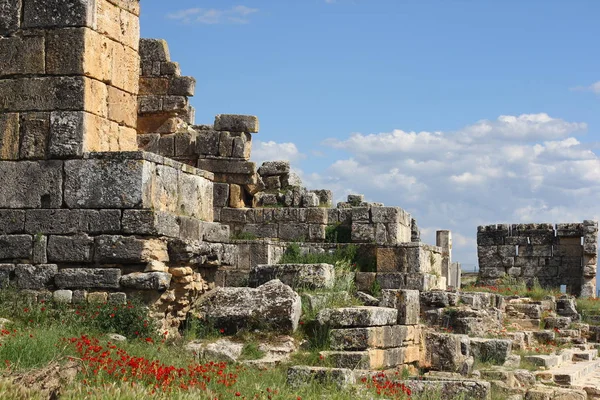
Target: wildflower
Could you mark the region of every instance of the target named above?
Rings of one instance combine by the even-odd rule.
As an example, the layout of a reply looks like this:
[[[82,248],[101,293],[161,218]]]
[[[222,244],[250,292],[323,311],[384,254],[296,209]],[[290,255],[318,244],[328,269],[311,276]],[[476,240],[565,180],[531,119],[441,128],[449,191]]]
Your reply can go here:
[[[224,334],[225,333],[225,329],[222,328],[218,331],[222,334]]]

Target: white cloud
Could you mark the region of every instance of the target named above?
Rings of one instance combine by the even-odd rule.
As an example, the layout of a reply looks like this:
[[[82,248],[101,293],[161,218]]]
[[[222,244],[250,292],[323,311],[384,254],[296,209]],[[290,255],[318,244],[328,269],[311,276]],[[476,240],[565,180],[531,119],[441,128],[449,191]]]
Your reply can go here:
[[[259,11],[255,8],[251,8],[242,5],[238,5],[227,9],[215,9],[191,8],[178,11],[168,14],[166,18],[179,20],[185,23],[216,24],[226,23],[245,24],[249,22],[249,16]]]
[[[253,142],[251,159],[259,165],[265,161],[288,160],[291,164],[307,157],[302,153],[300,152],[294,143],[279,143],[272,141],[264,142],[257,140]]]
[[[600,159],[589,144],[582,143],[580,137],[586,133],[586,123],[568,121],[541,113],[515,116],[501,116],[495,120],[481,120],[455,132],[408,132],[401,130],[376,134],[355,133],[344,139],[327,139],[324,145],[348,152],[348,157],[332,161],[326,171],[303,176],[308,187],[333,189],[337,201],[349,193],[364,193],[369,201],[376,201],[405,208],[415,216],[427,242],[435,243],[435,229],[449,229],[454,232],[454,259],[469,264],[476,263],[475,238],[477,225],[497,223],[540,222],[566,222],[600,218],[597,200],[600,196]]]
[[[590,91],[596,94],[600,94],[600,81],[599,81],[587,86],[579,86],[571,88],[571,90],[576,91]]]

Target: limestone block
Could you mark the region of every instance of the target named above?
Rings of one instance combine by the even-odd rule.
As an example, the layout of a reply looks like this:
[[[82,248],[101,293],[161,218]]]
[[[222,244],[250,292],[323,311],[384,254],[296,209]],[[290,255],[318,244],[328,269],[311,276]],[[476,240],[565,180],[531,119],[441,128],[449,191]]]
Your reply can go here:
[[[229,187],[229,207],[234,208],[244,208],[245,206],[243,189],[239,185],[231,184]]]
[[[46,73],[50,75],[84,75],[105,82],[110,82],[112,78],[112,44],[109,39],[89,28],[70,28],[51,31],[47,36]]]
[[[249,210],[245,209],[223,208],[221,212],[221,222],[228,223],[247,223],[247,214]]]
[[[0,115],[0,132],[2,133],[0,136],[0,160],[17,160],[19,157],[19,142],[20,138],[19,115],[18,113],[4,113]]]
[[[122,40],[121,24],[120,17],[121,9],[115,5],[106,0],[95,0],[96,6],[97,20],[96,29],[100,34],[105,35],[117,42],[121,42]],[[132,32],[131,36],[135,36]]]
[[[124,210],[122,220],[123,232],[127,234],[144,235],[179,237],[180,229],[178,220],[176,215],[171,213],[147,210]]]
[[[267,190],[278,190],[282,188],[280,177],[278,176],[263,176],[262,179],[264,183]]]
[[[45,159],[50,132],[50,113],[22,113],[20,116],[20,129],[21,143],[19,153],[19,159]]]
[[[112,69],[111,85],[132,94],[136,96],[139,91],[140,67],[140,59],[138,53],[133,49],[122,44],[113,42],[112,45],[113,50],[111,71]],[[133,99],[134,103],[137,99]]]
[[[289,174],[290,170],[290,165],[289,161],[265,161],[258,170],[258,174],[264,177],[269,176],[280,176],[285,174]]]
[[[364,202],[364,195],[360,194],[351,194],[347,196],[347,202],[353,207],[357,207],[362,203]]]
[[[47,252],[47,247],[48,239],[46,235],[36,234],[33,238],[33,243],[32,264],[44,264],[48,263]]]
[[[372,348],[377,348],[382,349],[400,347],[412,343],[419,343],[419,337],[418,330],[413,326],[405,326],[395,325],[393,326],[388,326],[361,328],[333,329],[330,332],[330,345],[332,350],[347,351],[363,351]]]
[[[200,155],[217,156],[219,153],[220,133],[216,131],[210,130],[204,131],[199,131],[196,143],[196,152]]]
[[[28,235],[2,235],[0,238],[0,259],[27,259],[32,256],[33,246],[32,236]]]
[[[195,78],[186,76],[173,76],[169,81],[167,95],[185,96],[194,96],[196,82]]]
[[[169,288],[172,275],[168,273],[160,272],[151,272],[147,273],[137,272],[121,276],[120,283],[122,286],[139,290],[165,290]]]
[[[238,160],[229,160],[209,158],[198,159],[198,168],[204,170],[216,173],[233,174],[242,174],[246,175],[254,174],[256,166],[254,162]]]
[[[52,112],[50,119],[50,128],[49,151],[50,156],[58,158],[62,158],[72,156],[82,156],[84,149],[84,137],[86,134],[90,135],[91,127],[90,125],[94,125],[94,118],[89,114],[81,112],[64,111],[66,112]]]
[[[560,223],[556,225],[557,236],[562,239],[563,238],[578,238],[584,235],[584,225],[581,223]]]
[[[372,224],[364,223],[352,223],[351,234],[352,242],[373,242],[375,239],[375,228]]]
[[[172,158],[175,154],[175,136],[171,134],[167,135],[160,135],[158,142],[158,149],[157,153],[163,156]]]
[[[25,219],[25,210],[0,210],[0,235],[16,233],[21,233],[24,231]]]
[[[0,36],[7,36],[11,35],[19,29],[21,21],[21,16],[22,0],[0,0]]]
[[[460,370],[469,355],[469,337],[465,335],[460,335],[446,334],[434,332],[427,332],[425,335],[425,348],[426,352],[424,364],[435,370],[442,371],[455,372]]]
[[[91,159],[87,160],[70,160],[65,162],[65,201],[70,208],[133,208],[152,205],[152,175],[154,171],[154,164],[141,160],[106,160]]]
[[[24,161],[20,162],[0,161],[0,182],[10,182],[10,185],[4,185],[0,187],[0,208],[57,208],[62,206],[62,162],[58,161]]]
[[[94,27],[96,23],[96,17],[95,0],[25,0],[23,6],[23,15],[22,28],[43,28],[58,27],[83,26]]]
[[[318,196],[319,200],[319,205],[323,207],[330,207],[333,203],[333,195],[332,191],[323,189],[321,190],[312,190],[312,192],[316,194]]]
[[[45,43],[44,36],[26,36],[24,37],[16,37],[0,38],[0,53],[2,57],[0,60],[0,76],[45,74]]]
[[[400,223],[405,226],[410,227],[411,225],[411,217],[409,213],[398,207],[371,207],[371,214],[372,222],[379,223]]]
[[[52,298],[54,302],[59,303],[69,304],[72,302],[73,298],[73,292],[70,290],[57,290],[52,293]]]
[[[196,140],[197,134],[188,132],[177,133],[174,137],[175,147],[175,156],[196,156]]]
[[[244,132],[249,133],[257,133],[259,129],[259,122],[257,116],[239,115],[233,115],[223,114],[215,116],[214,129],[218,131]]]
[[[306,222],[313,224],[320,224],[324,225],[328,223],[328,209],[322,208],[311,208],[306,211]]]
[[[477,359],[484,361],[488,361],[492,360],[499,364],[504,363],[510,354],[512,348],[512,344],[511,340],[499,339],[470,338],[470,347],[471,355]]]
[[[43,289],[52,284],[55,275],[57,274],[58,270],[57,266],[52,264],[44,264],[35,266],[28,264],[18,264],[15,269],[15,274],[17,282],[17,287],[20,289],[32,289],[36,290]]]
[[[371,222],[371,213],[370,215],[371,208],[367,207],[354,207],[351,209],[352,217],[352,221],[355,222],[367,223]]]
[[[139,43],[139,50],[140,56],[143,61],[153,61],[166,62],[170,61],[170,55],[168,46],[166,41],[161,39],[141,39]]]
[[[162,109],[165,112],[170,112],[182,114],[182,113],[187,112],[188,104],[188,98],[184,96],[177,96],[169,95],[169,96],[163,96]]]
[[[156,98],[167,95],[169,87],[169,79],[160,77],[141,77],[139,83],[139,96],[152,96]]]
[[[393,308],[375,307],[346,307],[348,308],[326,309],[321,311],[317,316],[317,321],[323,325],[328,325],[333,328],[367,327],[378,326],[395,325],[397,320],[398,310]]]
[[[302,195],[301,203],[301,207],[308,208],[314,207],[318,207],[319,205],[319,200],[318,196],[314,193],[309,192]]]
[[[11,279],[14,278],[14,274],[15,266],[14,264],[0,264],[0,288],[4,288],[5,287],[9,284]]]
[[[117,292],[113,293],[109,293],[109,295],[108,302],[111,304],[122,305],[126,304],[127,300],[127,294],[123,292]]]
[[[225,207],[228,205],[229,197],[229,185],[222,183],[213,183],[213,203],[214,207]]]
[[[552,257],[552,245],[528,245],[526,246],[519,246],[519,257],[523,256],[526,257]]]
[[[71,263],[80,262],[91,262],[94,240],[86,234],[79,234],[72,236],[50,236],[48,243],[48,259],[52,262],[62,263],[65,262]]]
[[[333,265],[327,264],[260,264],[252,267],[250,273],[250,285],[256,287],[275,279],[279,279],[283,283],[293,288],[305,288],[312,289],[333,287],[335,277],[335,273]]]
[[[103,235],[95,238],[95,249],[94,253],[95,261],[106,264],[115,263],[145,263],[153,260],[167,262],[169,259],[166,242],[156,239],[139,239],[135,237],[114,235]]]
[[[214,321],[215,325],[230,333],[235,332],[242,328],[253,329],[258,326],[285,332],[294,332],[297,328],[301,313],[301,297],[289,287],[277,280],[273,280],[256,288],[218,288],[203,298],[199,308],[202,315],[209,320]]]
[[[136,96],[112,86],[108,86],[108,118],[111,120],[123,125],[133,128],[137,127],[137,100]]]
[[[179,171],[177,183],[178,187],[176,209],[179,214],[196,218],[207,221],[213,221],[213,207],[212,184],[208,179],[200,176]]]
[[[379,306],[394,308],[398,310],[398,325],[415,325],[419,324],[420,306],[419,290],[382,290],[382,300]]]
[[[213,242],[218,243],[227,242],[231,236],[229,226],[218,223],[200,221],[200,231],[201,237],[204,241],[209,242]]]
[[[373,272],[357,272],[355,276],[355,283],[358,290],[365,291],[370,293],[376,279],[377,274]]]
[[[320,367],[298,366],[288,367],[286,383],[292,387],[305,387],[305,385],[317,383],[324,385],[328,385],[333,384],[340,388],[348,387],[356,383],[356,379],[352,370],[344,368],[330,368]]]
[[[120,27],[121,33],[120,42],[137,52],[139,49],[140,29],[139,10],[139,0],[129,0],[125,1],[119,1],[118,5],[122,8],[120,12]],[[130,5],[124,5],[124,3],[128,3]],[[137,10],[133,12],[132,10]]]
[[[0,90],[7,95],[0,100],[0,107],[17,111],[37,110],[42,111],[65,110],[84,110],[103,117],[107,116],[107,92],[106,85],[98,81],[83,77],[41,77],[39,78],[26,78],[6,80],[0,80]]]
[[[251,134],[243,133],[238,134],[240,135],[235,136],[233,140],[233,144],[232,157],[237,158],[242,158],[249,161],[251,154],[252,143],[251,140]]]
[[[308,237],[309,241],[317,241],[315,242],[324,241],[326,238],[326,225],[316,224],[309,224],[308,228]]]
[[[177,76],[181,75],[181,73],[179,63],[175,62],[168,61],[164,62],[160,62],[160,75],[173,76]]]
[[[87,294],[87,299],[88,303],[93,304],[98,304],[107,303],[108,299],[108,293],[106,292],[93,292]]]
[[[553,257],[583,257],[583,248],[580,244],[572,245],[561,244],[553,246]]]
[[[291,241],[304,239],[309,236],[309,228],[308,224],[298,223],[280,223],[279,226],[279,238],[282,240],[286,240]]]
[[[241,232],[252,234],[259,238],[278,238],[278,224],[246,224]]]

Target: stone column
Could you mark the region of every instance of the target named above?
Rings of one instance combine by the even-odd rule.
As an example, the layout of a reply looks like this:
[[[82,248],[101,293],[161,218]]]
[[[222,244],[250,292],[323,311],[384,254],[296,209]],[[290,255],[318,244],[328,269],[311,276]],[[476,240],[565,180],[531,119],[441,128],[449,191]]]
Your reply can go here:
[[[447,282],[451,281],[449,274],[451,261],[452,241],[451,231],[447,230],[441,230],[436,232],[436,246],[441,247],[442,249],[442,276],[445,277]]]
[[[137,99],[140,68],[138,51],[139,39],[139,0],[0,0],[0,160],[34,160],[81,157],[84,152],[136,150]]]

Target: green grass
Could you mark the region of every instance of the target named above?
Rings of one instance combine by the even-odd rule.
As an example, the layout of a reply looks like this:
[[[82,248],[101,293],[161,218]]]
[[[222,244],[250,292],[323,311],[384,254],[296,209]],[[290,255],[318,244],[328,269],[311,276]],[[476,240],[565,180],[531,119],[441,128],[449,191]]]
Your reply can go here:
[[[592,316],[596,316],[600,315],[600,298],[578,298],[577,301],[577,308],[578,312],[582,315],[583,323],[591,323],[598,324],[597,320],[593,322],[590,317]]]
[[[556,296],[560,294],[560,290],[557,288],[551,288],[543,287],[536,278],[529,287],[525,281],[514,277],[506,276],[500,279],[499,279],[497,284],[492,286],[492,285],[481,286],[476,283],[462,287],[460,291],[467,292],[481,292],[496,293],[504,295],[510,295],[524,297],[528,297],[536,301],[542,300],[548,296]]]
[[[266,353],[264,351],[260,350],[258,344],[255,342],[249,342],[244,345],[241,355],[241,360],[256,360],[260,359],[264,357]]]

